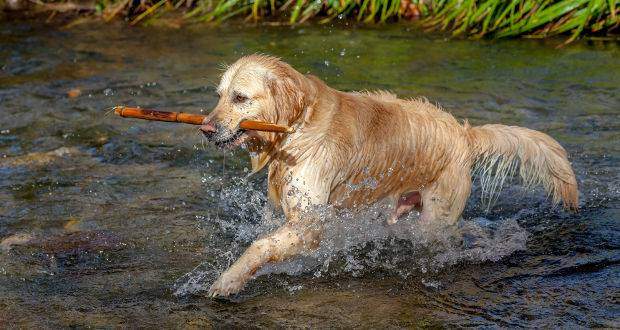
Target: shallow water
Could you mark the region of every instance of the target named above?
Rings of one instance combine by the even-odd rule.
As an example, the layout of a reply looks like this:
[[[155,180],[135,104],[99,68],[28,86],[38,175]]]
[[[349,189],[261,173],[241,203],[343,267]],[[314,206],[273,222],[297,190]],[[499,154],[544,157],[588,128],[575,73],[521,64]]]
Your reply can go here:
[[[620,327],[620,225],[620,45],[612,43],[579,42],[562,49],[553,48],[559,41],[460,41],[420,35],[400,25],[371,28],[318,27],[185,29],[130,28],[120,25],[81,25],[68,30],[6,21],[0,31],[0,324],[26,327],[211,326],[396,327],[476,326]],[[128,104],[174,111],[205,112],[216,104],[214,88],[223,65],[254,51],[280,56],[302,72],[312,72],[340,90],[389,89],[404,97],[425,96],[474,124],[498,122],[541,130],[556,138],[569,151],[581,189],[580,213],[571,214],[551,206],[540,190],[526,191],[512,182],[489,213],[478,205],[478,190],[473,193],[460,225],[465,240],[456,244],[437,234],[420,233],[414,214],[393,227],[383,227],[385,212],[380,204],[359,214],[330,214],[329,236],[317,252],[266,269],[237,296],[215,300],[206,298],[204,291],[216,277],[254,238],[276,226],[282,219],[267,220],[262,217],[265,205],[265,174],[243,181],[250,163],[242,152],[224,154],[204,144],[195,127],[121,119],[105,113],[111,105]],[[82,95],[70,99],[66,92],[77,87]]]

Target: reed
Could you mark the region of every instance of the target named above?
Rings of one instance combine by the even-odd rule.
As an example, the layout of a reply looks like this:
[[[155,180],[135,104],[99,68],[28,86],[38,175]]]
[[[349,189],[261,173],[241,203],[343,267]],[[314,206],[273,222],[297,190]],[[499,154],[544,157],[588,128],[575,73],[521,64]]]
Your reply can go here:
[[[249,21],[274,20],[295,25],[315,17],[322,24],[337,18],[345,18],[367,23],[394,21],[401,19],[419,20],[424,28],[431,30],[449,31],[455,36],[503,38],[521,36],[539,38],[562,34],[570,35],[568,42],[587,33],[615,37],[620,25],[620,0],[100,0],[93,9],[107,21],[117,17],[123,17],[129,20],[131,24],[148,24],[168,13],[180,13],[183,22],[219,22],[235,17],[242,17]],[[45,0],[53,8],[58,8],[58,2],[54,0]]]
[[[480,1],[470,0],[440,0],[432,16],[424,20],[424,24],[428,29],[451,30],[453,35],[469,35],[477,38],[487,36],[498,38],[521,36],[540,38],[559,34],[570,33],[569,42],[586,33],[591,34],[599,33],[605,34],[619,27],[620,0],[564,0],[560,1],[540,0],[484,0]]]

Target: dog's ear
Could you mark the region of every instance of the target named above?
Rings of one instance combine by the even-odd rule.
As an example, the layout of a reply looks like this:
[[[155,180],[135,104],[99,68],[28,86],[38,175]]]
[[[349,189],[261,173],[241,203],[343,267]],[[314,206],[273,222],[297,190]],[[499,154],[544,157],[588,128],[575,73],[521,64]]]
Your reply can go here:
[[[283,76],[279,77],[276,76],[267,78],[266,84],[273,100],[275,109],[270,109],[272,118],[277,122],[289,125],[302,113],[306,98],[303,84],[297,79],[292,78],[288,76]]]

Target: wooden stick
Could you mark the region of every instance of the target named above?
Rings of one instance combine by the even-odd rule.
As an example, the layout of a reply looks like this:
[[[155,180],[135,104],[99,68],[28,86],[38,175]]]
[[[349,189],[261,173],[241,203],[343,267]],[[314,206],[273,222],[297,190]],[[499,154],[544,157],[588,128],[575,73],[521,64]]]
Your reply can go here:
[[[146,109],[131,107],[117,106],[113,108],[115,113],[121,117],[136,118],[148,120],[185,123],[195,125],[202,125],[205,115],[183,113],[181,112],[168,112]],[[241,129],[262,131],[269,132],[290,133],[294,132],[294,128],[275,124],[258,121],[248,120],[244,120],[239,125]]]

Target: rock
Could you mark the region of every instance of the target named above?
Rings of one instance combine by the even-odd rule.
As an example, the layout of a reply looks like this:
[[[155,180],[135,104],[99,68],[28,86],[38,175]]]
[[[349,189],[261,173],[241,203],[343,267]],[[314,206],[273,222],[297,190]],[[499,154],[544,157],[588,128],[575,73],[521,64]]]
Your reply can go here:
[[[87,232],[76,232],[53,236],[31,245],[35,245],[40,247],[46,252],[52,254],[74,254],[76,255],[85,252],[94,252],[118,250],[122,247],[119,237],[110,232],[104,231],[89,231]]]
[[[76,98],[80,96],[82,92],[81,89],[77,88],[72,88],[74,89],[70,89],[67,93],[67,96],[70,98]]]
[[[29,1],[23,0],[5,0],[4,3],[4,8],[2,8],[6,11],[21,11],[27,9],[29,6]]]
[[[0,248],[3,252],[7,252],[10,251],[11,247],[15,245],[24,245],[31,241],[33,237],[31,234],[25,233],[18,233],[7,237],[3,239],[0,243]]]
[[[0,167],[32,166],[39,166],[46,165],[57,160],[58,159],[63,157],[76,155],[80,153],[79,149],[72,147],[63,147],[47,152],[35,152],[20,156],[13,157],[9,157],[0,159]]]
[[[63,227],[65,230],[66,231],[70,233],[72,232],[76,232],[80,230],[80,226],[81,222],[79,219],[74,218],[70,218],[64,225]]]

